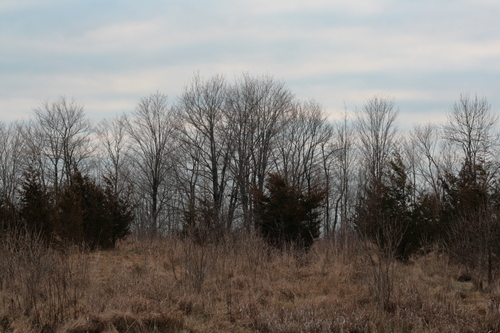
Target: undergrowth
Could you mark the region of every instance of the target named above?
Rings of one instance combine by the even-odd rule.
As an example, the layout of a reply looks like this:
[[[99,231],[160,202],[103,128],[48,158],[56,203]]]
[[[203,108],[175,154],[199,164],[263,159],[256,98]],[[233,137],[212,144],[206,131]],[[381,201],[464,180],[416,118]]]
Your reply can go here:
[[[489,332],[500,332],[500,317],[496,287],[489,288],[489,293],[481,291],[470,281],[459,281],[460,269],[450,264],[446,256],[435,251],[413,258],[407,263],[391,262],[391,270],[376,271],[380,259],[373,247],[353,246],[341,250],[330,241],[320,240],[305,254],[291,249],[280,251],[268,247],[261,239],[250,236],[231,236],[214,244],[201,245],[187,238],[169,238],[150,240],[129,239],[120,243],[115,250],[90,252],[77,248],[62,251],[48,248],[36,237],[18,233],[2,237],[0,248],[0,332],[216,332]],[[377,284],[385,271],[390,272],[391,291],[381,304]]]

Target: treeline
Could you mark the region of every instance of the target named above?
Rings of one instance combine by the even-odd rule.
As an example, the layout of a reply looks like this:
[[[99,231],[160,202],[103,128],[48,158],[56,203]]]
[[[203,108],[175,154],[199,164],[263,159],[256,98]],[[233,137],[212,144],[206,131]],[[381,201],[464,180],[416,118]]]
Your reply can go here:
[[[268,76],[259,77],[243,74],[232,82],[219,75],[208,78],[195,76],[178,97],[169,99],[159,91],[141,99],[130,113],[94,124],[86,117],[82,104],[64,97],[35,107],[32,121],[0,124],[0,218],[4,227],[17,224],[45,233],[47,238],[60,242],[86,242],[95,247],[112,247],[115,241],[131,231],[139,235],[190,234],[204,240],[231,232],[259,232],[272,244],[281,247],[291,242],[307,248],[321,234],[346,247],[354,236],[367,237],[402,261],[432,243],[439,246],[472,271],[493,281],[500,251],[499,226],[500,198],[497,117],[485,98],[463,94],[447,111],[447,123],[418,126],[403,134],[397,127],[398,108],[392,98],[376,95],[361,106],[331,122],[318,102],[298,100],[285,84]]]

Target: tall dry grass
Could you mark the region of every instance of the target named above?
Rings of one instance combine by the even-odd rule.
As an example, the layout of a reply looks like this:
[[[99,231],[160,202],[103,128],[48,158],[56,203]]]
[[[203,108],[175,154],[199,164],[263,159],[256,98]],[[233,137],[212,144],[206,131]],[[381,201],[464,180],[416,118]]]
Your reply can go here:
[[[67,321],[78,318],[81,310],[77,301],[82,297],[89,280],[87,257],[84,252],[75,248],[68,249],[64,252],[59,252],[46,246],[40,236],[16,230],[1,238],[0,253],[0,286],[1,294],[0,331],[7,331],[19,325],[21,331],[28,330],[51,332]]]
[[[424,256],[414,258],[407,264],[391,261],[391,289],[388,306],[381,306],[376,269],[378,265],[368,266],[367,255],[377,264],[376,253],[371,247],[353,245],[342,250],[330,241],[318,241],[307,254],[291,249],[279,251],[270,248],[259,238],[252,236],[233,235],[218,243],[201,246],[189,239],[171,238],[142,241],[132,238],[120,243],[117,249],[110,251],[87,252],[79,248],[63,252],[47,248],[38,238],[22,234],[3,237],[0,247],[0,332],[282,332],[500,332],[500,316],[496,288],[489,294],[476,289],[471,282],[459,282],[460,270],[449,263],[446,257],[435,250]]]

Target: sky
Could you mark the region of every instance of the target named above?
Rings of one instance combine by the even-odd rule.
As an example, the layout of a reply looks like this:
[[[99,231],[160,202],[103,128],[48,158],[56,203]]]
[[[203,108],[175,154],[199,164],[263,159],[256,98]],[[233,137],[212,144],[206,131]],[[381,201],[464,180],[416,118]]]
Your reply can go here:
[[[0,5],[0,122],[32,118],[34,108],[63,96],[74,99],[85,107],[86,114],[96,121],[132,111],[141,98],[158,91],[168,95],[172,104],[197,71],[203,78],[222,73],[230,82],[245,72],[255,76],[270,75],[279,81],[283,81],[300,100],[313,99],[322,104],[327,114],[334,120],[345,108],[349,111],[361,108],[368,99],[376,95],[393,98],[400,111],[398,122],[404,126],[418,123],[443,122],[447,113],[463,92],[487,98],[496,113],[500,108],[500,1],[494,0],[307,0],[214,0],[208,1],[176,0],[1,0]]]

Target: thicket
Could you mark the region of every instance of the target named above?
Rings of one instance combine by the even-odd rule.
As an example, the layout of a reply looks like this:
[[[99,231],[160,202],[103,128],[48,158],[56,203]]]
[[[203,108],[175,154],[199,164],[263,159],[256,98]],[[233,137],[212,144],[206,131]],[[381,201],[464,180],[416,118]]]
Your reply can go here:
[[[308,250],[321,235],[345,247],[360,239],[371,244],[388,258],[386,268],[396,260],[407,261],[414,255],[437,247],[462,266],[479,286],[490,288],[497,276],[500,251],[498,118],[485,98],[465,94],[448,110],[446,123],[417,126],[404,134],[396,126],[399,111],[393,98],[380,95],[368,99],[365,104],[332,122],[319,102],[298,100],[285,84],[268,76],[257,77],[246,73],[230,82],[218,74],[205,80],[197,74],[174,100],[158,92],[141,99],[131,112],[94,124],[85,115],[83,105],[63,97],[35,107],[33,120],[8,124],[0,123],[0,225],[2,230],[21,226],[52,244],[84,244],[91,248],[111,248],[130,231],[141,238],[181,234],[196,237],[198,243],[208,246],[230,233],[250,235],[258,233],[271,245],[281,248],[291,245]]]
[[[277,174],[270,174],[266,186],[268,195],[257,189],[254,190],[256,221],[256,229],[263,238],[272,246],[282,249],[288,246],[293,246],[298,249],[308,249],[320,235],[320,215],[317,209],[320,206],[326,195],[326,191],[319,188],[313,188],[306,193],[296,186],[290,184],[281,176]]]
[[[20,201],[18,206],[3,204],[0,208],[1,216],[4,227],[3,233],[18,232],[26,232],[34,237],[38,237],[47,245],[68,247],[74,245],[83,246],[92,249],[100,248],[105,249],[114,247],[117,240],[122,239],[130,233],[130,224],[134,218],[132,204],[122,197],[113,193],[109,186],[105,187],[100,186],[88,176],[83,176],[76,168],[68,182],[58,192],[47,190],[41,182],[39,173],[31,167],[24,174],[24,182],[19,193]]]

